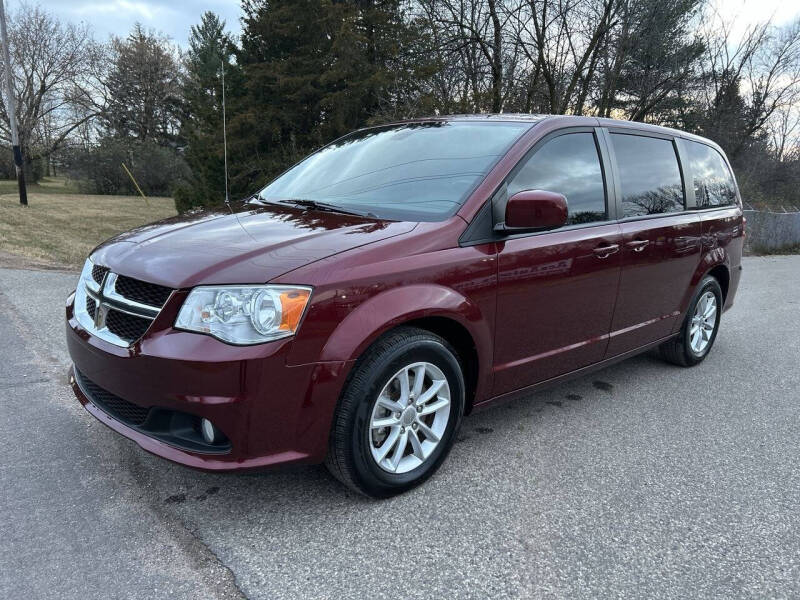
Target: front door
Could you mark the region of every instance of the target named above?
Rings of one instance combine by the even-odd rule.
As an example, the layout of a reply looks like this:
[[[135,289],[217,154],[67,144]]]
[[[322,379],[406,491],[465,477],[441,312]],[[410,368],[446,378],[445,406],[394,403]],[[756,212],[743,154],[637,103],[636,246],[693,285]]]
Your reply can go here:
[[[511,237],[498,243],[498,289],[495,336],[495,394],[500,394],[543,381],[601,360],[605,354],[620,274],[622,240],[619,225],[608,222],[606,190],[595,134],[588,130],[564,133],[542,141],[510,176],[503,198],[522,190],[545,190],[564,194],[568,203],[568,224],[561,229]],[[494,219],[505,209],[500,202]]]

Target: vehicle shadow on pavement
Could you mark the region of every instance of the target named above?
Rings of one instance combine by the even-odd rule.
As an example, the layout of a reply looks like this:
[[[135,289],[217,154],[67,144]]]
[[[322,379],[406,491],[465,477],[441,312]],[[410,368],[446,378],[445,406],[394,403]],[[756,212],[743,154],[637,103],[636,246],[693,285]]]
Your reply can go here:
[[[322,511],[329,510],[332,505],[356,507],[360,505],[374,505],[376,501],[351,491],[334,479],[322,465],[287,467],[258,472],[208,473],[177,465],[148,454],[133,443],[109,431],[107,435],[128,447],[123,452],[128,468],[144,488],[152,493],[151,501],[185,514],[205,504],[225,503],[227,513],[238,512],[239,516],[269,513],[271,505],[299,514],[316,506]],[[526,432],[534,434],[536,427],[555,419],[569,419],[569,413],[592,411],[593,406],[625,393],[612,383],[620,371],[668,367],[654,351],[574,380],[476,412],[464,418],[454,449],[437,474],[420,488],[393,499],[397,502],[441,485],[439,481],[443,472],[455,477],[456,463],[486,461],[486,453],[502,451],[502,439]]]

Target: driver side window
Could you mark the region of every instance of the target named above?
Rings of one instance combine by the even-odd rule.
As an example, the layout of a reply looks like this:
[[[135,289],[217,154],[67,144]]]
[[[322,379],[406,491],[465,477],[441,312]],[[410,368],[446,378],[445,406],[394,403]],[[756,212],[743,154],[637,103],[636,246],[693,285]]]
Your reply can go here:
[[[567,224],[576,224],[607,220],[605,188],[599,154],[594,134],[589,132],[564,134],[548,141],[526,160],[522,166],[504,187],[506,199],[520,191],[529,190],[542,190],[559,193],[567,197],[568,213]],[[506,210],[504,201],[502,211]]]

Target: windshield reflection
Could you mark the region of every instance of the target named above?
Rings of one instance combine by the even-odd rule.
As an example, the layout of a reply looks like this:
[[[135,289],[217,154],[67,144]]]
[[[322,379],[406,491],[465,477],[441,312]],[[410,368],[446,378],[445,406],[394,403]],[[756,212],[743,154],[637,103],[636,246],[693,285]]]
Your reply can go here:
[[[455,213],[467,197],[520,135],[530,127],[531,123],[517,122],[446,121],[427,121],[377,127],[356,132],[336,141],[313,154],[279,177],[258,194],[263,201],[300,200],[330,204],[366,214],[371,213],[381,218],[401,220],[440,220]]]

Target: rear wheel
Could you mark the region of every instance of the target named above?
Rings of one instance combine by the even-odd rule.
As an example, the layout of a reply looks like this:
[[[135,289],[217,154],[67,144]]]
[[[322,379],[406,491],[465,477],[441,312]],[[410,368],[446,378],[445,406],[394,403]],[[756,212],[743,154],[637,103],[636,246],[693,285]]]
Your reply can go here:
[[[662,356],[668,361],[681,366],[692,366],[703,361],[710,351],[715,341],[719,326],[723,302],[721,287],[716,279],[712,276],[706,276],[702,281],[691,301],[679,336],[667,342],[660,347]]]
[[[333,475],[352,489],[371,497],[387,497],[407,490],[423,482],[434,473],[452,447],[464,408],[464,378],[456,353],[444,339],[424,330],[404,326],[391,333],[372,346],[357,365],[339,404],[334,420],[326,466]]]

